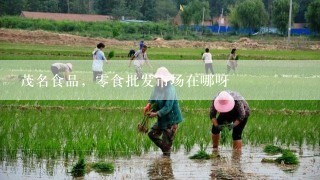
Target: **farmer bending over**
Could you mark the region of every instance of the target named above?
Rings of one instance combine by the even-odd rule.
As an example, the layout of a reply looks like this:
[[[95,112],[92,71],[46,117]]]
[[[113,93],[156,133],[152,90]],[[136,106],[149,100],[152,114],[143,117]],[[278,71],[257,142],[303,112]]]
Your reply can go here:
[[[67,82],[69,79],[69,75],[71,71],[72,73],[73,68],[71,63],[65,63],[67,64],[61,63],[55,63],[51,65],[51,70],[53,74],[56,78],[61,77],[59,78],[63,78],[60,74],[60,73],[64,73],[64,77]]]
[[[144,109],[144,113],[149,112],[151,107],[151,104],[155,104],[155,112],[151,112],[149,115],[150,118],[157,117],[157,121],[154,125],[151,130],[148,134],[149,138],[162,150],[164,156],[170,156],[171,149],[176,131],[177,131],[178,125],[183,120],[177,99],[176,94],[175,88],[172,84],[173,80],[173,76],[165,67],[161,67],[156,71],[155,77],[157,81],[157,85],[154,90],[150,98],[149,102]]]
[[[242,133],[247,121],[250,114],[250,110],[248,104],[245,100],[239,93],[231,91],[222,91],[213,100],[210,112],[210,118],[212,121],[213,126],[212,127],[212,133],[213,149],[217,151],[218,147],[220,138],[220,132],[225,125],[231,130],[233,130],[232,134],[233,142],[233,150],[241,150],[242,146]],[[217,118],[217,114],[219,114],[218,116]]]

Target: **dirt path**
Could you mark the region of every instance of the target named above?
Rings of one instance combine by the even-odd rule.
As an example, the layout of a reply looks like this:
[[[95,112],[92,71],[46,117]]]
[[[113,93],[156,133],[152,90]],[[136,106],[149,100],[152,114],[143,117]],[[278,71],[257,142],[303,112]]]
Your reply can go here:
[[[57,45],[82,46],[95,46],[99,42],[103,42],[106,44],[111,45],[115,47],[126,49],[137,46],[137,42],[133,41],[121,41],[113,39],[95,38],[83,37],[74,35],[54,33],[40,30],[34,31],[21,30],[7,29],[0,29],[0,41],[9,42],[38,44]],[[168,41],[158,38],[152,41],[146,41],[147,45],[152,47],[167,48],[199,48],[208,47],[212,49],[229,49],[233,48],[248,49],[268,49],[266,50],[285,49],[286,47],[286,41],[280,40],[270,40],[264,41],[261,40],[257,41],[247,38],[241,38],[234,42],[225,42],[221,41],[209,42],[198,41],[176,40]],[[320,43],[316,41],[310,41],[303,39],[296,38],[292,43],[290,49],[298,48],[320,50]]]

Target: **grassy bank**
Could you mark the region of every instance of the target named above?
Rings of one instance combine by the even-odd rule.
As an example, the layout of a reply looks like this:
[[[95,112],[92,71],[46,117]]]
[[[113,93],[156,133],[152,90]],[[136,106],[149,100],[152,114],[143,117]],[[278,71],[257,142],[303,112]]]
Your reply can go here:
[[[0,42],[0,60],[92,60],[91,53],[94,48],[85,46],[79,47],[72,46],[50,45],[20,44],[5,42]],[[320,56],[318,51],[306,50],[304,51],[294,50],[237,50],[241,60],[319,60]],[[201,53],[205,50],[202,48],[175,48],[174,51],[170,48],[157,48],[151,46],[148,51],[148,57],[152,60],[197,60],[201,59]],[[128,60],[127,56],[130,48],[126,49],[125,47],[115,47],[111,44],[107,44],[106,52],[113,50],[115,51],[115,55],[114,59],[121,60],[121,59]],[[229,50],[224,50],[212,49],[213,58],[217,60],[223,60],[228,58]]]

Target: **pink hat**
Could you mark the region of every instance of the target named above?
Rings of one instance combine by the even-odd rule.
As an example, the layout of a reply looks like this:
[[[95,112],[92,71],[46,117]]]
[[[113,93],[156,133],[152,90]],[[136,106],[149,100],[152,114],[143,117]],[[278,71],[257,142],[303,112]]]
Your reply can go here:
[[[227,92],[225,91],[221,91],[214,101],[214,106],[217,111],[221,113],[225,113],[230,111],[234,108],[235,104],[234,98]]]
[[[154,76],[155,78],[159,78],[163,81],[165,82],[172,81],[173,83],[174,79],[174,76],[169,72],[167,68],[163,67],[161,67],[157,69],[157,71]]]

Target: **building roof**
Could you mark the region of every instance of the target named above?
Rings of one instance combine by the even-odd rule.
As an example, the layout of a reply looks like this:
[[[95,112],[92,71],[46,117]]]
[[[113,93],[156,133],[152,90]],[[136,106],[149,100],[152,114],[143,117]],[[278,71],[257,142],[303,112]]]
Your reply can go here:
[[[36,19],[46,19],[58,21],[61,20],[82,21],[91,22],[99,21],[103,21],[112,20],[113,18],[112,16],[100,15],[82,14],[74,14],[58,13],[54,13],[38,12],[34,12],[22,11],[21,15],[20,16],[22,17]]]

